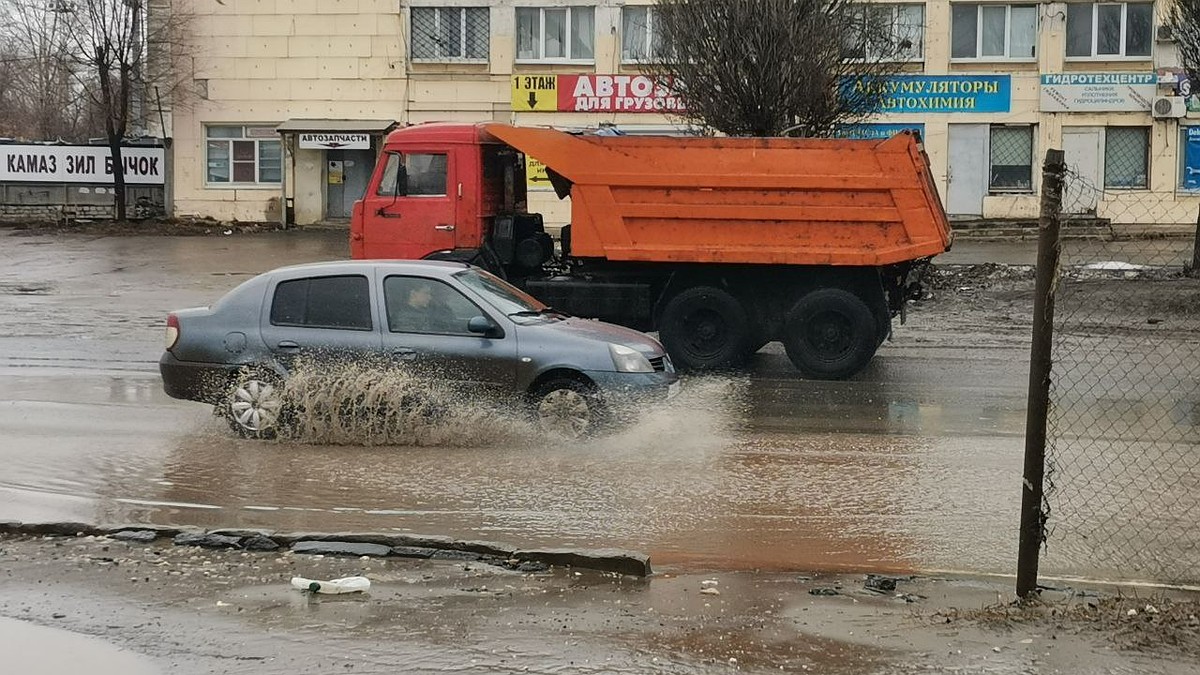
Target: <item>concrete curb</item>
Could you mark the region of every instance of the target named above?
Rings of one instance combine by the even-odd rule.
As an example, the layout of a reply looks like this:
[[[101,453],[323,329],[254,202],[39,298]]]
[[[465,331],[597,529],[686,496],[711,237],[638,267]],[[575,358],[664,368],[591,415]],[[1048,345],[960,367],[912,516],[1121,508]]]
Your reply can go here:
[[[553,566],[579,568],[642,577],[652,575],[649,556],[643,553],[618,549],[521,549],[495,542],[459,540],[441,536],[351,532],[337,533],[300,532],[278,533],[268,530],[227,528],[210,530],[143,524],[100,526],[75,522],[26,523],[0,520],[0,536],[104,536],[130,543],[150,543],[169,538],[174,545],[254,551],[267,551],[285,547],[297,554],[335,555],[476,561],[526,572],[543,571]]]

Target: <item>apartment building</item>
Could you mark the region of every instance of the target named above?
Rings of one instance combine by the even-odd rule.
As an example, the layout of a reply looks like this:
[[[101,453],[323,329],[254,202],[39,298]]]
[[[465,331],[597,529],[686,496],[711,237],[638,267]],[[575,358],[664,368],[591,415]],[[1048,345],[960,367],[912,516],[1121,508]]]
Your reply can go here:
[[[678,99],[639,75],[638,63],[658,48],[652,0],[226,0],[224,4],[191,1],[198,47],[192,72],[200,97],[174,107],[165,132],[172,137],[174,212],[240,220],[280,220],[286,205],[294,222],[341,221],[364,188],[385,134],[396,126],[431,121],[501,121],[524,125],[578,127],[614,124],[626,133],[677,133]],[[869,9],[890,25],[903,45],[901,75],[889,83],[884,109],[877,118],[840,129],[846,136],[881,137],[909,127],[921,131],[948,213],[965,218],[1024,218],[1037,213],[1041,158],[1047,148],[1064,148],[1072,169],[1066,209],[1140,227],[1167,228],[1194,222],[1200,202],[1200,113],[1163,22],[1163,2],[928,2],[873,2]],[[570,208],[556,199],[533,159],[530,174],[531,204],[552,224],[565,222]]]

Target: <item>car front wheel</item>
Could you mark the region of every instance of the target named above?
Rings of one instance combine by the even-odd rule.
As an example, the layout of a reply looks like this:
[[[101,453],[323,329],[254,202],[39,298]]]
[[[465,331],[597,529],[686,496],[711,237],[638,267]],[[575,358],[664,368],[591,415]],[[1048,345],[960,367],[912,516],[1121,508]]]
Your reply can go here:
[[[556,378],[539,385],[534,391],[531,401],[533,415],[541,430],[569,439],[583,438],[596,432],[602,424],[604,416],[603,404],[594,387],[581,381],[569,378]]]
[[[285,407],[282,382],[276,377],[256,372],[240,374],[235,380],[222,406],[221,412],[227,419],[232,429],[243,437],[264,439],[273,438],[277,435],[282,421]]]

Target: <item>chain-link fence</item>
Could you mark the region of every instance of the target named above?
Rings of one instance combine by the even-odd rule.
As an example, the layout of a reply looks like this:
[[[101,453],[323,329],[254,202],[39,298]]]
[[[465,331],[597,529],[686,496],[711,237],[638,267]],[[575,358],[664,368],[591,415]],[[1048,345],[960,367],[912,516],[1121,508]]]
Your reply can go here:
[[[411,12],[411,39],[412,59],[420,61],[486,61],[489,56],[489,9],[485,7],[412,7]]]
[[[1100,577],[1200,583],[1200,279],[1193,275],[1194,225],[1178,224],[1181,214],[1166,212],[1178,206],[1153,193],[1135,190],[1146,187],[1145,139],[1137,138],[1133,134],[1108,134],[1102,171],[1090,168],[1090,159],[1066,156],[1064,166],[1047,166],[1049,185],[1056,183],[1049,174],[1058,171],[1063,183],[1058,195],[1043,195],[1043,229],[1049,208],[1061,207],[1060,257],[1057,278],[1048,287],[1054,296],[1045,451],[1045,486],[1041,511],[1045,547],[1041,560],[1042,572],[1087,569]],[[1042,249],[1053,241],[1043,236]]]

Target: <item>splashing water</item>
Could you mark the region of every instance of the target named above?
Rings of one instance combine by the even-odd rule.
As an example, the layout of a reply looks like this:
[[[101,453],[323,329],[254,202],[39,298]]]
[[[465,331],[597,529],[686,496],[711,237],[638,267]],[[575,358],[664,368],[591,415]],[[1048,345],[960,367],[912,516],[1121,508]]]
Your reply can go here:
[[[277,434],[280,440],[321,445],[574,448],[611,455],[632,452],[715,449],[723,445],[742,417],[745,382],[739,379],[712,376],[688,379],[679,396],[670,401],[627,394],[610,394],[607,402],[613,414],[601,432],[584,439],[567,438],[542,428],[531,413],[527,398],[519,392],[483,394],[476,388],[428,373],[418,374],[399,366],[369,361],[336,364],[308,362],[296,363],[282,388],[286,420]]]

